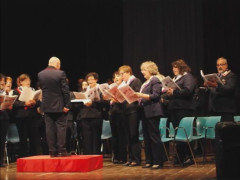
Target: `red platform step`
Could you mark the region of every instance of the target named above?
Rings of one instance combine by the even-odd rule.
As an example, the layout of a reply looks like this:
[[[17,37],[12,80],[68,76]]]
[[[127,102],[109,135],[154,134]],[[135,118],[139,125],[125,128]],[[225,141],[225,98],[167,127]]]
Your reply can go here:
[[[64,157],[56,157],[52,158],[48,155],[42,155],[38,156],[34,156],[23,158],[18,158],[17,161],[17,171],[20,172],[86,172],[91,171],[102,168],[103,166],[103,156],[101,155],[75,155]]]

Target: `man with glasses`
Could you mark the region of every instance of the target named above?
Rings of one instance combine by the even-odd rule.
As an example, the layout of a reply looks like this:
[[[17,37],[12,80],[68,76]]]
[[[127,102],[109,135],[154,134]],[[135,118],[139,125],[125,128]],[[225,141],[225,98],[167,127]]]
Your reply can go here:
[[[232,72],[228,68],[228,63],[226,58],[222,57],[221,57],[217,59],[216,64],[217,69],[218,73],[217,74],[220,78],[223,84],[215,82],[212,82],[208,81],[204,82],[204,86],[209,87],[210,92],[209,99],[209,105],[210,115],[222,116],[221,117],[221,121],[234,121],[234,114],[236,113],[237,105],[236,107],[237,91],[238,87],[237,86],[237,76]]]

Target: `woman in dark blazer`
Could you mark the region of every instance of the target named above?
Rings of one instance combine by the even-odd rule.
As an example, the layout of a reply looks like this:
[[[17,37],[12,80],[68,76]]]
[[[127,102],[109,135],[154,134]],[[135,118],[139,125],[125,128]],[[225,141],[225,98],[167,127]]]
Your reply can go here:
[[[12,106],[7,109],[3,110],[4,109],[0,109],[0,168],[3,167],[5,167],[4,160],[4,156],[5,144],[6,138],[9,122],[9,117],[10,111],[12,108]],[[6,85],[6,76],[0,73],[0,95],[6,95],[7,93],[4,89]]]
[[[129,158],[127,163],[123,164],[123,165],[132,167],[140,165],[141,159],[141,148],[139,140],[139,126],[140,118],[139,113],[138,102],[134,102],[130,104],[125,101],[124,104],[124,117],[126,121],[126,127],[128,142],[128,148]],[[140,80],[133,75],[131,67],[127,65],[122,65],[124,66],[119,67],[119,73],[122,77],[126,84],[128,84],[135,92],[139,92],[140,89],[142,84]]]
[[[112,149],[113,155],[112,162],[115,164],[121,164],[126,163],[127,157],[127,144],[126,127],[125,129],[126,124],[126,120],[124,117],[124,104],[117,101],[116,99],[112,98],[110,102],[109,117],[112,135]],[[122,77],[117,70],[113,75],[113,81],[118,85],[120,85],[122,82]]]
[[[13,95],[17,95],[18,97],[14,103],[13,106],[14,114],[18,131],[20,140],[20,157],[25,157],[31,155],[37,155],[42,154],[41,140],[40,133],[40,128],[41,120],[39,119],[39,115],[37,112],[37,107],[39,106],[39,102],[33,99],[29,100],[25,102],[19,100],[19,98],[24,87],[29,87],[34,91],[36,90],[30,87],[31,83],[30,76],[26,74],[21,74],[18,78],[20,85],[20,87],[18,87],[13,91]],[[29,141],[29,149],[28,146],[28,139]]]
[[[151,61],[147,61],[142,63],[141,67],[141,71],[143,75],[146,80],[141,87],[140,93],[136,93],[139,98],[141,98],[139,102],[142,107],[142,120],[143,134],[145,147],[145,151],[146,163],[143,167],[144,168],[158,169],[163,167],[164,155],[163,147],[162,146],[159,128],[160,117],[164,116],[161,101],[160,103],[160,98],[162,86],[160,80],[154,75],[157,75],[158,69],[157,65]]]
[[[178,126],[180,122],[183,117],[192,116],[194,115],[194,100],[193,102],[194,91],[197,85],[196,80],[190,72],[191,72],[191,70],[184,60],[180,59],[173,62],[172,63],[172,68],[174,76],[173,81],[182,89],[173,89],[169,88],[167,91],[168,96],[169,100],[168,105],[169,114],[169,118],[172,123],[174,128],[178,127]],[[179,155],[180,161],[185,162],[186,165],[191,163],[193,162],[189,156],[189,152],[187,147],[183,143],[179,143],[178,145],[177,143],[177,150]]]
[[[95,91],[97,91],[100,97],[92,99],[84,104],[79,113],[77,118],[81,120],[83,141],[83,154],[87,155],[100,154],[101,154],[101,137],[103,120],[102,111],[104,107],[108,105],[108,102],[103,100],[102,96],[98,88],[98,83],[97,85],[98,78],[98,74],[95,72],[91,72],[86,75],[86,79],[89,85],[86,91],[86,94],[89,94],[91,88],[96,88]]]

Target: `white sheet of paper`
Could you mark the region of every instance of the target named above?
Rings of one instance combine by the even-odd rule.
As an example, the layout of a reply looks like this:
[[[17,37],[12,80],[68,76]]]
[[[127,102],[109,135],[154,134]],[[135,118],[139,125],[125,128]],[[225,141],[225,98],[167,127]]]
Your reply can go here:
[[[23,87],[23,89],[19,97],[19,100],[25,102],[29,100],[33,99],[35,92],[29,87]]]

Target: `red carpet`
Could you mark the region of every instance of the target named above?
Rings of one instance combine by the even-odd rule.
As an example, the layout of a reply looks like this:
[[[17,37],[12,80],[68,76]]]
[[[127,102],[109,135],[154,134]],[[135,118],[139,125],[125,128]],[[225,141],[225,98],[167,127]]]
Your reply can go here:
[[[95,170],[103,167],[103,159],[102,155],[74,155],[66,157],[56,157],[52,158],[48,155],[42,155],[40,156],[35,156],[17,159],[17,171],[20,172],[86,172]]]

